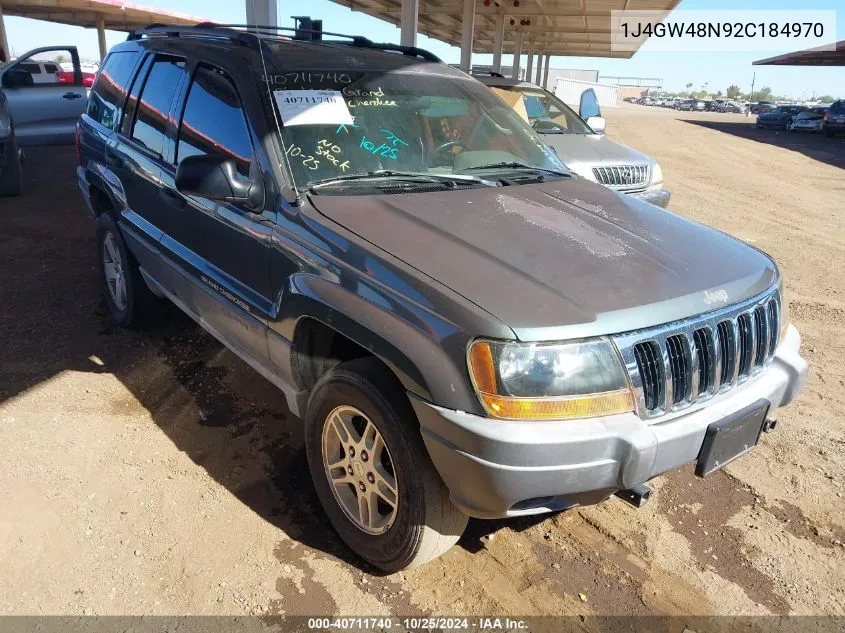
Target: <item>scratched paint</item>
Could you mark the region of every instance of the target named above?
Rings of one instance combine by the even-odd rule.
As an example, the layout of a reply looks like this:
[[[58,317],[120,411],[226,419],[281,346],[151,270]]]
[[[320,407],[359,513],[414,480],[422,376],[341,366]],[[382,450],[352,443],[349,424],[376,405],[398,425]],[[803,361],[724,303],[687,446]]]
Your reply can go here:
[[[595,256],[610,258],[621,257],[627,254],[625,244],[619,240],[602,233],[582,220],[553,208],[522,199],[499,193],[496,198],[497,215],[515,216],[527,223],[566,239]]]

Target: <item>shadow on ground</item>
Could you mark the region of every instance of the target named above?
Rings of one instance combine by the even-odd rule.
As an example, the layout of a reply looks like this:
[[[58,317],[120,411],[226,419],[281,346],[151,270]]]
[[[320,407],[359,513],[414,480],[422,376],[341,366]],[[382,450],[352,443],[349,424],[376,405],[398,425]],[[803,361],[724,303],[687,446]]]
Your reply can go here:
[[[315,494],[306,462],[301,421],[289,412],[281,393],[178,310],[164,302],[149,323],[133,331],[113,327],[101,300],[95,260],[94,225],[76,189],[73,148],[31,148],[25,170],[25,195],[0,199],[0,403],[67,371],[112,374],[133,394],[124,404],[103,398],[103,409],[126,415],[143,407],[176,446],[255,513],[307,547],[330,554],[363,571],[376,575],[380,573],[353,555],[329,525]],[[532,523],[523,519],[512,522],[472,522],[461,543],[468,551],[477,551],[482,537],[506,525],[519,531]],[[71,404],[58,400],[57,409]]]
[[[752,118],[738,118],[736,122],[730,121],[690,119],[679,119],[680,121],[761,143],[799,152],[812,159],[841,168],[845,169],[845,136],[828,137],[823,134],[800,132],[788,132],[779,130],[759,129],[755,127]]]

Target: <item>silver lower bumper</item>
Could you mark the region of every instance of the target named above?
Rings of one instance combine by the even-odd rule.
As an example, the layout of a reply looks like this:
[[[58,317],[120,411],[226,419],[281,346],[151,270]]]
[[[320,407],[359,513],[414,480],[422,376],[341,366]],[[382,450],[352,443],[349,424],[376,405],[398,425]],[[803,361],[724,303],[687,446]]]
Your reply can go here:
[[[412,403],[419,419],[425,443],[433,462],[450,491],[453,502],[465,513],[480,518],[495,518],[545,512],[598,502],[618,491],[646,481],[668,470],[696,461],[708,426],[762,399],[771,403],[770,413],[794,399],[801,390],[808,366],[799,353],[800,337],[796,329],[790,326],[771,363],[764,372],[721,397],[710,401],[702,408],[666,422],[647,423],[632,413],[583,420],[551,422],[522,422],[500,421],[438,407],[413,397]]]

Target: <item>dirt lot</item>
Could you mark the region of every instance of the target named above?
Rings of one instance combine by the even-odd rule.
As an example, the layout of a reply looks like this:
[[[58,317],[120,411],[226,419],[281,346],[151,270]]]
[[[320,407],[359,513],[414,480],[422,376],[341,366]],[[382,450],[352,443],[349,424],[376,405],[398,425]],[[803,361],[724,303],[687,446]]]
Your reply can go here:
[[[324,614],[454,614],[836,613],[845,614],[845,224],[845,141],[758,131],[741,115],[693,114],[631,106],[608,113],[610,135],[659,159],[677,212],[730,232],[773,254],[785,273],[793,320],[801,330],[811,373],[802,399],[781,412],[779,426],[751,455],[704,481],[686,469],[655,480],[653,500],[639,512],[614,498],[600,506],[529,520],[471,523],[459,546],[427,568],[381,577],[346,551],[320,511],[307,474],[300,422],[287,412],[280,393],[185,318],[174,312],[143,332],[124,332],[110,328],[99,301],[93,258],[93,228],[75,188],[73,148],[32,151],[26,169],[26,195],[0,203],[0,614]]]

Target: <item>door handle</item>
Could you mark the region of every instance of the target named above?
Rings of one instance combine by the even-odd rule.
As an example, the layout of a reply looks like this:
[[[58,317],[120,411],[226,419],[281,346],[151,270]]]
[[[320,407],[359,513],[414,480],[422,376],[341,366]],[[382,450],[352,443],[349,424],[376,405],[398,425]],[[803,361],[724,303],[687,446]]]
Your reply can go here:
[[[78,93],[68,92],[63,95],[62,94],[62,98],[70,100],[82,98],[82,95]]]
[[[159,190],[159,196],[166,201],[179,207],[185,207],[186,202],[183,196],[176,191],[173,190],[166,187],[161,187]]]

